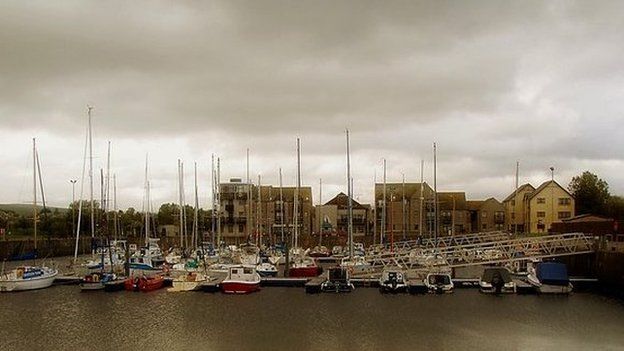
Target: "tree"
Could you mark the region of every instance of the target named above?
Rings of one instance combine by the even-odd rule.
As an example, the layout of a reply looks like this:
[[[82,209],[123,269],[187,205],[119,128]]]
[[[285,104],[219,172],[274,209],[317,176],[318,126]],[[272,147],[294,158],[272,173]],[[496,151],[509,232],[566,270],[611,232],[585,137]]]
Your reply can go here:
[[[611,196],[607,203],[606,209],[606,213],[608,216],[617,220],[624,220],[624,198],[620,196]]]
[[[581,175],[573,177],[568,187],[568,189],[572,194],[575,199],[576,215],[590,213],[601,215],[606,214],[607,204],[610,197],[608,183],[601,179],[596,175],[588,171],[584,171]]]

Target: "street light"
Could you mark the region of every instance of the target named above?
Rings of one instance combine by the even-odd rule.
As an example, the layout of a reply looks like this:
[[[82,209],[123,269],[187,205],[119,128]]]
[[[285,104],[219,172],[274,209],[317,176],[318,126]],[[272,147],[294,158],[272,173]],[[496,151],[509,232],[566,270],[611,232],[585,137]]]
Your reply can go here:
[[[72,201],[71,205],[72,211],[72,233],[76,232],[75,231],[75,183],[78,181],[75,179],[70,179],[69,181],[72,185]]]

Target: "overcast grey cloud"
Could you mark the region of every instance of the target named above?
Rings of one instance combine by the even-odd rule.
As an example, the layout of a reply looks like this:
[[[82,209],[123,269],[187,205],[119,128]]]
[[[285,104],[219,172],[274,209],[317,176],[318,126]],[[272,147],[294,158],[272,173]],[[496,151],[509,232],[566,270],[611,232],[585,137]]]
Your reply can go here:
[[[295,137],[302,137],[303,183],[315,185],[323,177],[326,197],[345,188],[344,128],[351,129],[355,194],[361,201],[371,201],[374,173],[381,179],[381,158],[388,159],[388,180],[399,181],[404,172],[408,181],[418,181],[420,158],[426,161],[425,177],[431,181],[431,143],[439,142],[439,188],[446,190],[466,190],[470,198],[502,197],[513,190],[515,161],[521,160],[521,180],[538,184],[549,177],[548,167],[555,166],[557,179],[564,184],[582,170],[592,170],[608,181],[614,193],[624,194],[623,130],[624,58],[624,2],[543,2],[289,1],[157,2],[7,1],[0,3],[0,185],[0,202],[26,202],[30,197],[30,145],[32,136],[39,141],[46,193],[52,205],[66,206],[72,193],[68,179],[81,177],[87,105],[94,105],[96,167],[104,167],[107,139],[113,143],[113,170],[119,178],[119,200],[122,206],[141,206],[145,153],[149,154],[154,202],[176,201],[176,159],[183,158],[189,171],[194,160],[199,164],[203,206],[209,203],[210,157],[213,152],[222,158],[223,179],[245,175],[245,148],[251,148],[252,179],[276,184],[278,168],[283,167],[286,183],[295,183]]]

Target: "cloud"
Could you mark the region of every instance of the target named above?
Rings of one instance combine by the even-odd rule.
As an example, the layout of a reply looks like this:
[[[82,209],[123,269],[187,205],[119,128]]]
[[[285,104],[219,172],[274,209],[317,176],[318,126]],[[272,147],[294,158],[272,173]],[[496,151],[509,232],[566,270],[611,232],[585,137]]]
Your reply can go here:
[[[202,200],[208,201],[209,157],[214,152],[222,157],[224,178],[244,175],[244,150],[251,147],[253,180],[258,173],[275,185],[279,166],[283,167],[287,182],[293,183],[295,164],[294,139],[303,138],[303,182],[315,185],[323,177],[327,194],[345,189],[344,128],[352,129],[354,188],[362,201],[370,201],[374,173],[381,174],[380,158],[388,158],[389,179],[398,180],[404,172],[409,180],[418,181],[420,158],[427,160],[427,179],[431,177],[431,142],[439,142],[441,188],[466,190],[471,197],[503,197],[512,189],[515,160],[521,160],[523,178],[539,181],[551,164],[567,178],[589,167],[610,182],[612,191],[623,193],[621,126],[624,71],[621,62],[624,46],[619,38],[624,29],[621,2],[545,2],[497,3],[333,1],[305,2],[277,1],[169,2],[12,2],[0,4],[0,133],[6,146],[0,152],[5,169],[0,179],[9,189],[0,194],[0,202],[20,201],[19,186],[31,136],[38,136],[46,153],[49,198],[59,204],[67,203],[66,178],[80,176],[87,104],[94,105],[98,167],[103,166],[106,140],[113,140],[115,168],[125,196],[122,206],[140,205],[144,156],[150,154],[155,201],[175,201],[175,170],[177,158],[200,162]]]

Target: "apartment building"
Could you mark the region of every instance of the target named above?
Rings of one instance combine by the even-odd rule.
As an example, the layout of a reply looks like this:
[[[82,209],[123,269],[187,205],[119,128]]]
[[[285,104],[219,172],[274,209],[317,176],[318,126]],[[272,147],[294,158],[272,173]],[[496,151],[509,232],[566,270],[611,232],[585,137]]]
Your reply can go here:
[[[531,184],[527,183],[518,187],[517,190],[512,193],[503,200],[503,204],[505,211],[505,226],[509,232],[525,232],[525,229],[528,228],[525,221],[526,217],[525,213],[524,200],[525,195],[530,194],[536,190]]]
[[[313,225],[315,235],[319,234],[319,225],[322,230],[324,235],[348,235],[348,196],[342,192],[321,206],[316,206],[315,211],[315,219]],[[361,204],[353,199],[352,200],[353,217],[352,221],[354,237],[360,237],[370,235],[371,205]]]
[[[505,214],[505,207],[501,202],[494,198],[490,198],[486,200],[477,200],[467,201],[467,205],[470,218],[470,227],[469,232],[484,232],[504,230],[506,229]]]

